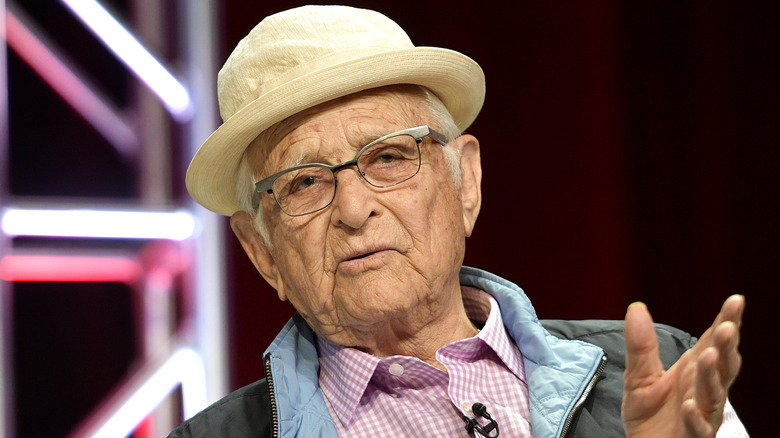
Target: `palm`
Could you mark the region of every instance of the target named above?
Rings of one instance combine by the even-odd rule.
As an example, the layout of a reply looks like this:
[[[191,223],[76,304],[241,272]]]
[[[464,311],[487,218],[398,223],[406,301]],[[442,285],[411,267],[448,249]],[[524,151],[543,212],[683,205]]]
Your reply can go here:
[[[645,305],[630,305],[626,318],[626,346],[627,352],[624,395],[622,413],[626,434],[631,437],[714,437],[721,422],[723,409],[729,388],[738,373],[742,361],[736,348],[738,343],[738,330],[744,305],[744,297],[735,297],[727,300],[712,327],[703,334],[695,347],[688,351],[668,370],[664,370],[659,358],[658,345],[652,320]]]

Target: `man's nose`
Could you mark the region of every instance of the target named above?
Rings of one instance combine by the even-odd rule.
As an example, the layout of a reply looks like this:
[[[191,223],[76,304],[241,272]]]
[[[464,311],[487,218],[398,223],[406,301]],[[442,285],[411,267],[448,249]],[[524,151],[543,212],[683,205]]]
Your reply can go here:
[[[369,218],[377,214],[380,207],[376,201],[376,191],[359,174],[356,166],[340,169],[336,176],[336,190],[331,208],[332,208],[331,221],[335,226],[345,226],[355,229],[362,227]]]

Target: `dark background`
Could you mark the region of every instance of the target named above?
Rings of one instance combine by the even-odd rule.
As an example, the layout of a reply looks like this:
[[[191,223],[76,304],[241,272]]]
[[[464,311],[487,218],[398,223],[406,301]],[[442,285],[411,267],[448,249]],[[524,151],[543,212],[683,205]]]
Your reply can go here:
[[[699,334],[709,326],[724,299],[735,292],[747,295],[747,307],[741,352],[746,361],[730,397],[752,436],[771,436],[774,413],[772,395],[780,388],[774,364],[767,357],[776,357],[771,313],[776,309],[780,207],[780,153],[778,149],[778,10],[775,2],[570,2],[512,2],[446,3],[420,0],[415,2],[363,1],[348,4],[380,10],[405,28],[416,45],[447,47],[465,53],[482,65],[487,78],[487,96],[483,111],[468,131],[481,140],[484,175],[482,212],[474,234],[467,242],[466,264],[488,269],[519,284],[529,294],[541,318],[622,318],[629,302],[644,300],[657,320]],[[229,276],[232,386],[237,387],[262,377],[261,354],[292,311],[256,273],[233,238],[230,243]],[[304,3],[278,1],[271,4],[224,3],[222,62],[237,43],[263,16]]]
[[[481,140],[484,173],[482,211],[473,236],[467,241],[466,263],[492,271],[524,287],[542,318],[622,318],[629,302],[646,301],[656,321],[675,325],[697,335],[706,330],[726,296],[740,292],[748,297],[742,344],[744,368],[730,396],[752,437],[775,436],[774,397],[779,388],[772,312],[776,309],[780,260],[780,173],[778,81],[780,73],[777,1],[731,2],[727,1],[453,2],[386,0],[348,3],[380,10],[403,26],[416,44],[453,48],[477,60],[487,76],[487,96],[482,113],[468,131]],[[131,370],[140,353],[133,309],[137,307],[133,285],[15,283],[14,288],[14,362],[18,436],[64,436]],[[138,200],[143,195],[136,164],[123,157],[59,98],[13,51],[9,50],[9,173],[0,177],[6,193],[25,198]],[[231,390],[262,377],[261,353],[293,312],[258,275],[232,236],[226,219],[228,291],[228,319]],[[139,84],[58,1],[28,0],[16,2],[120,108],[137,100]],[[288,1],[261,2],[232,0],[219,2],[220,65],[237,43],[262,17],[303,3]],[[183,55],[176,50],[181,37],[173,27],[167,40],[155,51],[175,67]],[[141,14],[130,0],[103,0],[131,26]],[[172,199],[181,206],[188,204],[181,168],[173,173]],[[169,21],[177,18],[184,0],[162,0]],[[59,240],[47,244],[89,250],[104,243],[66,242]],[[173,162],[185,152],[175,149],[181,128],[172,128]],[[13,244],[21,249],[38,245],[35,239],[16,238]],[[109,242],[112,249],[137,250],[134,242]]]

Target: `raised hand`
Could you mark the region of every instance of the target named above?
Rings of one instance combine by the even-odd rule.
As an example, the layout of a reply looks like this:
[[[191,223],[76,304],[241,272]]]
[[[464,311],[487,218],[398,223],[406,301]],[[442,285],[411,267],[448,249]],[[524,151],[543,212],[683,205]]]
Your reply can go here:
[[[723,419],[723,412],[729,389],[738,375],[742,359],[738,351],[739,333],[745,302],[743,295],[733,295],[726,300],[712,325],[699,339],[696,345],[688,351],[668,370],[664,371],[659,356],[659,349],[652,318],[644,303],[635,303],[629,306],[625,319],[626,359],[625,383],[622,411],[623,421],[627,437],[714,437]]]

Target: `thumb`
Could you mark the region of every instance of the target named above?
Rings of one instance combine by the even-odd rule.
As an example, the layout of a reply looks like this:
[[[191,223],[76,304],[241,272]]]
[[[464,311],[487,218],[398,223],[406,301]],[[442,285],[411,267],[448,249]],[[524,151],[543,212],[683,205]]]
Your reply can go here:
[[[635,302],[628,307],[625,319],[626,368],[624,375],[625,391],[649,385],[663,374],[664,370],[659,357],[659,346],[652,318],[645,304],[640,302]]]

